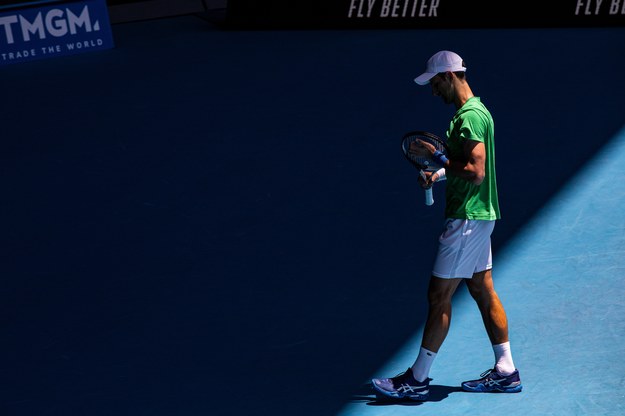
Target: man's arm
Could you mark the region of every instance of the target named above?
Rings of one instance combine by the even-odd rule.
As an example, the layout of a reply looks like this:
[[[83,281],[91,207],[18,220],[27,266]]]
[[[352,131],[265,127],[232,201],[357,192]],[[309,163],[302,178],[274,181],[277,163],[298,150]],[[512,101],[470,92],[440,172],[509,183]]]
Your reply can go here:
[[[450,159],[444,166],[447,172],[466,180],[476,185],[480,185],[485,177],[485,167],[486,155],[484,143],[473,140],[467,140],[464,149],[465,161],[456,159],[452,160]]]
[[[464,148],[464,160],[453,159],[455,160],[447,159],[443,165],[446,173],[451,173],[476,185],[480,185],[485,177],[485,167],[486,155],[484,143],[470,139],[466,141]],[[437,181],[441,175],[439,172],[430,173],[426,171],[426,180],[419,179],[421,186],[427,188]],[[433,145],[421,141],[421,145],[427,149],[435,156],[436,149]]]

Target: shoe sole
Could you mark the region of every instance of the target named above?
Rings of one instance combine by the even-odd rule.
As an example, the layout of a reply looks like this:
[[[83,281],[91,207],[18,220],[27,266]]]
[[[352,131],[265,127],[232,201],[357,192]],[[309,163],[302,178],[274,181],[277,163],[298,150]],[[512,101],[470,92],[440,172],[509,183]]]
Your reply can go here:
[[[407,399],[415,401],[424,401],[428,399],[429,395],[429,390],[427,394],[414,395],[414,396],[389,392],[385,390],[381,389],[374,384],[376,383],[371,382],[372,387],[377,391],[375,392],[384,396],[385,397],[399,400],[403,399]]]
[[[462,385],[462,389],[467,392],[486,393],[517,393],[522,391],[522,384],[511,388],[497,389],[489,389],[483,385],[479,385],[478,387],[473,388]]]

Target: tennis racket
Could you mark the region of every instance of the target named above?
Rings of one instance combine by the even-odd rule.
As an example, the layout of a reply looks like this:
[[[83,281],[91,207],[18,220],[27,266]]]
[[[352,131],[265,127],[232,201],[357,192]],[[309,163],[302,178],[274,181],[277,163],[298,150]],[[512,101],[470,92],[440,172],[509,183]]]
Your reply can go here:
[[[424,180],[428,179],[425,172],[429,171],[433,172],[437,170],[442,166],[435,161],[432,157],[431,146],[448,157],[448,148],[446,142],[437,136],[431,133],[423,131],[412,131],[407,133],[402,137],[401,146],[403,153],[409,162],[419,170],[419,173]],[[434,203],[432,188],[431,186],[425,190],[425,202],[428,206]]]

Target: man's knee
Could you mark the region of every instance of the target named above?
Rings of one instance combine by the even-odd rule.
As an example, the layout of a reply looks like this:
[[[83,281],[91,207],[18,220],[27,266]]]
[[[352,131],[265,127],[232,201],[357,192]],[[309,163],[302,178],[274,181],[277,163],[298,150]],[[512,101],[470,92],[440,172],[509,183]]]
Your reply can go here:
[[[490,298],[496,295],[492,281],[492,278],[490,270],[475,273],[471,279],[467,279],[466,283],[470,294],[476,301],[485,300]]]
[[[432,276],[428,290],[428,301],[431,306],[437,306],[446,307],[451,304],[451,300],[458,286],[460,279],[444,279],[433,277]]]

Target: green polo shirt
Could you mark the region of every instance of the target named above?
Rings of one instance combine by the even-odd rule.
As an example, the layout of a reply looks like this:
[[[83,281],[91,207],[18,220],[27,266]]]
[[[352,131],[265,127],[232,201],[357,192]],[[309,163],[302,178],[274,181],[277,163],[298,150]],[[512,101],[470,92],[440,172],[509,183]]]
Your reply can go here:
[[[478,97],[472,97],[458,110],[450,122],[450,126],[446,134],[451,159],[463,159],[463,146],[468,139],[484,143],[486,152],[485,175],[483,182],[479,185],[473,184],[466,180],[454,175],[453,172],[447,172],[446,197],[446,205],[445,214],[447,218],[452,218],[482,220],[495,220],[501,218],[500,214],[496,182],[495,165],[494,122],[490,113]]]

